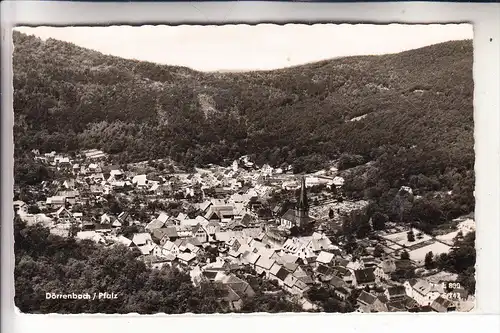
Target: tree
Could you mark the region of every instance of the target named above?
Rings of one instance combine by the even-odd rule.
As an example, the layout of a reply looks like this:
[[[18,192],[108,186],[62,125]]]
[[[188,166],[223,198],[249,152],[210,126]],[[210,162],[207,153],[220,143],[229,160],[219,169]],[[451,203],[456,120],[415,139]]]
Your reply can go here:
[[[36,205],[30,205],[27,212],[30,214],[39,214],[40,212],[40,210],[38,206]]]
[[[415,240],[415,236],[413,230],[414,229],[410,230],[407,234],[407,240],[410,242],[414,242]]]
[[[430,269],[434,268],[434,264],[435,265],[432,251],[431,251],[427,253],[425,257],[425,267],[426,269]]]
[[[400,258],[403,260],[409,260],[410,258],[410,257],[409,253],[405,250],[403,250],[403,252],[401,254]]]
[[[382,246],[379,244],[377,244],[374,249],[374,256],[377,257],[382,257],[384,255],[384,251]]]
[[[330,208],[329,211],[328,215],[331,220],[334,216],[334,212],[332,208]]]
[[[385,223],[386,223],[388,219],[387,215],[381,213],[377,211],[372,216],[372,221],[373,229],[376,230],[384,230],[385,228]]]
[[[366,218],[362,220],[356,235],[358,239],[361,239],[367,237],[371,231],[371,227],[368,220]]]

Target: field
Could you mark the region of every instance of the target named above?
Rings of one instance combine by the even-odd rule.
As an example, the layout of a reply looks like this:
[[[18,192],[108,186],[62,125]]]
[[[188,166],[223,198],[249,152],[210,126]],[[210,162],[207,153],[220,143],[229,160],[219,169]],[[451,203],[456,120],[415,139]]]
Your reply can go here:
[[[426,254],[431,251],[434,255],[434,256],[438,255],[442,253],[448,253],[451,247],[447,245],[437,241],[428,245],[414,250],[410,252],[409,251],[410,259],[417,262],[423,263]]]

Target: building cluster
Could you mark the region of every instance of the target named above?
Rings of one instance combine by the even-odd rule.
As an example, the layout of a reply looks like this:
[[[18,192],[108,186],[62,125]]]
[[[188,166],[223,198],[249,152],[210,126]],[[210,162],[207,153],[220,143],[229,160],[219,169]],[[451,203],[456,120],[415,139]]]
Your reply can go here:
[[[14,208],[18,215],[28,223],[43,223],[55,234],[91,240],[104,246],[122,245],[140,253],[138,257],[152,267],[175,266],[189,273],[194,284],[219,282],[225,288],[225,298],[235,310],[240,309],[245,298],[253,296],[254,292],[248,282],[236,273],[243,268],[249,269],[255,276],[272,281],[301,303],[307,309],[316,307],[307,298],[307,292],[311,287],[321,285],[332,289],[340,302],[355,299],[358,312],[407,311],[430,311],[445,312],[459,310],[467,311],[470,298],[462,287],[451,292],[443,286],[447,279],[431,283],[429,278],[393,279],[417,268],[415,262],[388,255],[377,259],[372,251],[377,241],[366,239],[361,241],[370,254],[357,258],[345,252],[341,244],[337,244],[319,228],[329,217],[310,215],[312,203],[308,189],[319,185],[329,193],[332,187],[341,188],[344,180],[333,169],[302,177],[291,174],[290,168],[257,167],[247,156],[237,160],[229,167],[214,166],[187,173],[172,169],[165,171],[156,161],[156,172],[150,172],[148,163],[122,166],[108,164],[106,154],[97,150],[89,150],[71,157],[53,153],[41,155],[34,150],[34,157],[53,169],[60,179],[42,184],[36,191],[46,199],[33,202],[14,201]],[[140,218],[130,209],[122,207],[122,211],[112,211],[106,204],[110,196],[118,197],[131,204],[136,201],[141,209],[151,202],[178,202],[177,211],[159,211]],[[294,206],[283,210],[280,205],[270,206],[269,198],[275,191],[299,191],[298,200]],[[327,198],[315,205],[328,205],[332,200]],[[306,235],[294,231],[308,228],[310,232]],[[344,208],[353,203],[345,202]]]

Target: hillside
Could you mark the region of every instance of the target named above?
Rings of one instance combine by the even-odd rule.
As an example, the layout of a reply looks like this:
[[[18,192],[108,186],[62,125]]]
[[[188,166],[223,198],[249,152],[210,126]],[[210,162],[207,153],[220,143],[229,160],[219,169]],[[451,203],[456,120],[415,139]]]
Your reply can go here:
[[[69,151],[81,148],[101,148],[114,155],[118,162],[128,162],[168,156],[188,166],[224,162],[248,153],[260,164],[267,162],[275,166],[293,162],[296,172],[314,170],[339,157],[349,160],[356,154],[355,164],[372,161],[369,165],[347,175],[346,190],[350,197],[366,197],[378,203],[382,211],[390,213],[391,200],[401,185],[409,185],[421,194],[435,195],[437,191],[453,191],[451,196],[424,204],[423,212],[412,215],[415,220],[446,220],[451,216],[472,211],[474,206],[473,189],[474,183],[472,41],[454,41],[391,55],[342,58],[280,70],[243,73],[204,73],[185,68],[160,65],[108,56],[56,40],[45,41],[14,32],[14,97],[16,158],[20,159],[30,149]],[[362,115],[367,115],[358,121],[348,121]]]

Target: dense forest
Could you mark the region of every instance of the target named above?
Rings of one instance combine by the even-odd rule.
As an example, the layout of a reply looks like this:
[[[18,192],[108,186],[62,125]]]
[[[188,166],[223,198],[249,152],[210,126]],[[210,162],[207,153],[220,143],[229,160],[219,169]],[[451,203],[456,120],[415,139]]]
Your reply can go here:
[[[392,220],[413,222],[429,231],[453,218],[474,211],[474,171],[472,41],[453,41],[395,54],[341,58],[272,71],[233,73],[205,73],[188,69],[118,58],[52,39],[46,41],[14,31],[14,89],[16,181],[36,182],[50,175],[26,159],[26,153],[35,147],[41,151],[72,151],[82,148],[97,148],[105,150],[121,163],[168,156],[187,166],[226,162],[247,153],[259,164],[268,163],[274,166],[291,163],[296,173],[318,170],[337,159],[346,179],[345,192],[348,197],[370,199],[375,205],[375,210]],[[410,186],[419,198],[406,204],[397,195],[401,186]]]

